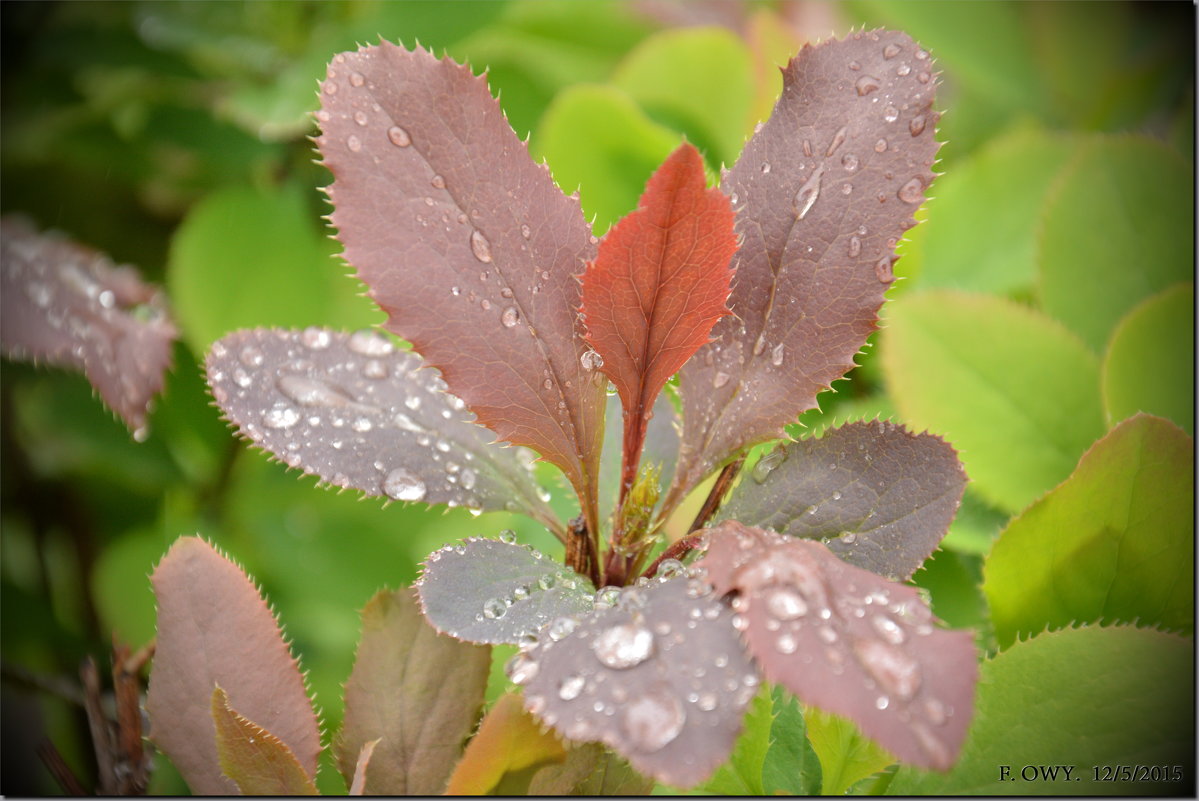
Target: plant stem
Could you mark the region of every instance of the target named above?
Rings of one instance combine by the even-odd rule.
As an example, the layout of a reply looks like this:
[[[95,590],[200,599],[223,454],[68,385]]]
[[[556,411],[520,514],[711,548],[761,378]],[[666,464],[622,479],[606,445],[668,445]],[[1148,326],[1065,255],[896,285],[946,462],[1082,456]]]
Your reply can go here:
[[[667,547],[641,574],[646,577],[652,577],[657,571],[661,563],[668,559],[681,559],[699,543],[704,536],[704,532],[696,532],[687,535]]]
[[[745,453],[723,468],[712,487],[702,507],[688,530],[689,532],[703,528],[719,509],[724,497],[745,461]]]

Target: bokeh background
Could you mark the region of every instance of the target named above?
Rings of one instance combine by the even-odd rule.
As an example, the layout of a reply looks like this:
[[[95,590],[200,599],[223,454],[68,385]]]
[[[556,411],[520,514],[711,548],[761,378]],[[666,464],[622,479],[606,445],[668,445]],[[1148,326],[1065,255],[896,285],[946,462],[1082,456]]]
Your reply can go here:
[[[96,772],[76,677],[86,654],[105,660],[113,636],[137,648],[154,637],[154,609],[147,574],[176,537],[201,532],[255,575],[278,612],[307,670],[328,731],[335,731],[357,635],[358,611],[378,588],[412,582],[424,555],[444,542],[512,527],[524,541],[558,555],[557,541],[524,518],[367,501],[321,488],[236,440],[210,403],[199,365],[210,342],[239,327],[329,325],[353,330],[383,321],[341,262],[321,218],[329,209],[318,189],[331,178],[314,160],[316,84],[332,54],[383,38],[432,48],[484,70],[513,127],[568,193],[577,187],[598,234],[634,206],[650,172],[683,136],[701,148],[713,173],[734,160],[755,122],[766,117],[780,86],[777,67],[805,43],[863,26],[903,27],[932,52],[943,72],[940,180],[921,216],[931,219],[902,244],[895,298],[946,289],[1002,298],[1063,322],[1098,358],[1125,310],[1191,277],[1193,257],[1194,9],[1192,3],[820,2],[375,2],[57,2],[0,4],[0,211],[20,214],[132,265],[166,288],[183,337],[145,443],[136,443],[78,374],[4,360],[0,396],[0,599],[3,670],[2,792],[16,796],[58,791],[34,751],[48,737],[85,782]],[[978,579],[992,540],[1023,503],[973,485],[945,548],[915,580],[931,590],[937,613],[953,625],[976,627],[982,647],[991,647]],[[802,422],[808,428],[879,413],[940,430],[937,406],[895,396],[879,356],[887,347],[885,330],[851,375]],[[1120,295],[1103,326],[1046,288],[1044,227],[1056,225],[1093,251],[1071,280],[1109,285]],[[1193,431],[1193,325],[1174,331],[1157,360],[1175,379],[1153,410]],[[1137,213],[1165,222],[1159,236],[1137,229],[1123,239],[1104,220],[1138,219]],[[565,486],[543,465],[541,475],[564,517],[575,514]],[[151,791],[186,792],[172,768],[158,759]],[[321,771],[324,791],[345,791],[335,770]],[[1101,262],[1113,248],[1136,257],[1112,268]],[[1019,448],[994,458],[1021,471]],[[1066,476],[1044,477],[1043,493]],[[1051,390],[1029,384],[1029,398]]]

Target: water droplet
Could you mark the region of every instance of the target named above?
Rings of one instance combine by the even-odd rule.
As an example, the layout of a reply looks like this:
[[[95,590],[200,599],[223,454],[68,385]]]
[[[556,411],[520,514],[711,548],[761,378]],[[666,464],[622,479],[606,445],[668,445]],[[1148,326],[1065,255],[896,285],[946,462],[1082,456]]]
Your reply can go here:
[[[300,419],[300,414],[295,410],[289,407],[284,407],[280,408],[274,408],[266,412],[263,417],[263,421],[266,426],[275,429],[283,429],[288,428],[296,424]]]
[[[881,153],[886,151],[888,146],[886,139],[879,139],[876,143],[874,147],[875,152]]]
[[[425,483],[420,478],[404,468],[397,468],[388,473],[383,483],[383,491],[391,498],[402,501],[420,501],[425,497],[427,490]]]
[[[877,709],[881,711],[887,709],[889,705],[889,699],[885,696],[879,696],[876,700],[875,705]]]
[[[772,349],[771,356],[771,364],[777,367],[782,365],[784,360],[784,343],[780,343]]]
[[[355,72],[351,72],[349,79],[351,85],[355,87],[362,87],[365,82],[365,78],[361,73]]]
[[[923,198],[923,183],[919,177],[914,177],[902,186],[899,190],[897,194],[900,200],[910,204],[915,204],[920,203]]]
[[[877,615],[873,617],[871,622],[874,629],[882,638],[893,645],[900,645],[907,639],[903,629],[892,619],[884,615]]]
[[[322,350],[326,348],[331,344],[332,338],[328,330],[314,326],[310,326],[301,333],[301,342],[307,347],[313,350]]]
[[[278,378],[276,384],[279,390],[294,402],[307,406],[323,406],[335,408],[354,405],[353,399],[341,389],[328,384],[321,380],[293,374],[285,374]]]
[[[663,581],[672,579],[684,573],[685,567],[682,562],[676,559],[665,559],[659,565],[655,575],[658,580]]]
[[[899,116],[899,112],[897,108],[893,106],[887,106],[884,110],[883,118],[886,123],[891,123],[897,120]]]
[[[889,60],[893,58],[901,52],[901,48],[898,44],[890,43],[885,46],[884,47],[882,52],[884,59]]]
[[[773,591],[767,599],[767,607],[771,614],[783,621],[790,621],[801,617],[806,614],[808,607],[802,597],[790,589],[781,588]]]
[[[478,229],[473,229],[470,238],[470,245],[473,253],[480,262],[489,263],[492,261],[492,257],[490,247],[490,243],[484,235]]]
[[[512,592],[514,599],[518,601],[528,598],[530,594],[530,590],[527,586],[521,585],[517,585]]]
[[[395,145],[399,147],[407,147],[412,143],[409,135],[405,129],[399,126],[393,126],[388,129],[387,134],[390,141]]]
[[[648,693],[628,702],[623,711],[623,728],[630,744],[635,750],[651,753],[659,750],[676,738],[683,729],[686,717],[685,711],[677,698],[667,688],[656,688]]]
[[[562,616],[555,619],[550,623],[547,632],[550,639],[555,642],[560,641],[567,637],[575,631],[578,625],[577,620],[571,617]]]
[[[585,678],[580,675],[575,675],[564,678],[559,685],[558,695],[561,700],[566,701],[571,701],[578,697],[581,693],[585,684]]]
[[[486,601],[483,606],[483,614],[488,619],[499,619],[507,612],[507,605],[503,600],[496,598],[491,598]]]
[[[833,156],[836,151],[840,148],[847,138],[847,127],[843,126],[835,133],[826,151],[826,156]]]
[[[856,235],[852,235],[849,240],[848,247],[848,257],[855,258],[860,255],[862,246],[860,238]]]
[[[521,234],[523,238],[528,239],[531,237],[531,230],[530,226],[526,224],[522,224],[520,228]]]
[[[908,63],[904,63],[899,65],[896,69],[896,75],[900,77],[904,77],[911,73],[911,67]]]
[[[865,96],[879,89],[881,85],[879,79],[869,75],[862,75],[855,83],[855,90],[859,96]]]
[[[697,705],[700,710],[707,712],[713,711],[717,707],[718,700],[715,694],[711,693],[705,693],[697,697]]]
[[[938,700],[934,698],[930,698],[924,702],[924,711],[929,721],[935,725],[943,725],[947,718],[944,705]]]
[[[848,531],[841,534],[840,541],[847,545],[853,545],[857,540],[857,532]]]
[[[779,636],[775,641],[775,649],[779,652],[786,655],[795,653],[798,647],[798,643],[795,637],[788,632]]]
[[[761,168],[762,174],[769,174],[771,170],[771,166],[768,162],[764,162]]]
[[[831,628],[827,626],[823,626],[819,629],[818,634],[822,641],[830,645],[834,644],[838,639],[837,633]]]
[[[362,329],[351,334],[347,344],[349,349],[358,354],[377,357],[390,354],[394,348],[391,342],[384,337],[368,329]]]
[[[904,699],[910,699],[920,687],[921,678],[918,664],[893,645],[875,640],[859,640],[854,643],[854,650],[863,666],[882,688]]]
[[[583,369],[589,371],[596,370],[603,366],[604,362],[603,358],[597,351],[591,350],[586,350],[580,357],[580,362]]]
[[[783,449],[779,448],[763,455],[754,466],[750,476],[758,483],[763,483],[769,475],[775,469],[786,459],[786,453]]]
[[[251,345],[243,348],[240,353],[239,360],[242,364],[248,367],[260,367],[264,362],[264,356],[261,350]]]
[[[327,80],[323,85],[323,90],[325,94],[332,95],[336,94],[338,87],[336,83],[332,80]]]
[[[504,327],[511,328],[515,327],[520,321],[519,311],[514,306],[509,306],[501,313],[501,322]]]
[[[921,71],[917,76],[918,81],[921,83],[928,83],[931,77],[929,73],[925,71]]]
[[[357,111],[354,115],[354,119],[356,123],[360,126],[366,126],[369,121],[368,117],[365,112],[361,111]]]
[[[793,204],[797,219],[804,219],[818,198],[820,191],[821,178],[825,167],[821,164],[797,191]]]
[[[929,55],[927,52],[921,49],[918,49],[915,54],[915,58],[918,60],[924,60],[928,59]]]
[[[505,667],[505,673],[514,684],[521,685],[525,684],[536,676],[538,671],[538,663],[527,653],[522,651],[518,653],[508,661]]]
[[[714,388],[718,388],[722,387],[728,383],[730,379],[729,374],[719,371],[714,375],[713,384]]]
[[[875,270],[876,276],[881,283],[890,283],[894,281],[893,266],[893,258],[890,254],[882,256],[875,265]],[[868,454],[867,461],[872,460]]]
[[[859,62],[855,60],[848,63],[848,68],[853,71],[858,71],[862,68]]]
[[[445,179],[440,175],[434,175],[431,179],[431,185],[435,188],[440,189],[444,189],[446,185]]]
[[[476,473],[468,467],[462,471],[460,480],[462,488],[468,491],[473,489],[476,485],[477,477]]]
[[[368,378],[375,379],[382,379],[387,377],[389,373],[387,367],[382,362],[372,359],[366,362],[363,366],[363,375]]]
[[[909,129],[911,136],[916,137],[920,135],[925,130],[926,124],[926,117],[923,115],[919,115],[912,119],[909,124]]]
[[[608,586],[602,588],[596,592],[593,603],[593,608],[597,610],[609,609],[615,606],[619,601],[621,592],[619,587]]]
[[[598,660],[607,667],[618,669],[625,669],[633,667],[643,662],[652,655],[654,644],[654,638],[652,632],[646,628],[632,624],[623,624],[609,628],[597,636],[591,645]]]
[[[346,145],[349,150],[353,152],[357,152],[361,150],[361,140],[355,135],[350,135],[346,141]]]
[[[373,427],[372,422],[367,418],[363,417],[359,417],[352,422],[351,427],[355,432],[364,433],[370,431]]]

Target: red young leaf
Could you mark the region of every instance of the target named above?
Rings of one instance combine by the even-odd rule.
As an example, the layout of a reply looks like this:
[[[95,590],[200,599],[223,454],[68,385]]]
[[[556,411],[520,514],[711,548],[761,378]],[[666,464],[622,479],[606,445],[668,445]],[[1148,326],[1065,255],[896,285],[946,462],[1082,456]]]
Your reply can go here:
[[[158,608],[157,643],[146,703],[151,724],[150,739],[168,756],[196,795],[228,795],[236,792],[236,785],[221,773],[211,707],[214,688],[219,684],[238,713],[269,731],[288,747],[309,777],[315,777],[321,737],[303,679],[269,608],[245,573],[198,536],[179,538],[151,575]]]
[[[853,358],[876,326],[877,313],[892,278],[893,249],[905,230],[915,224],[912,214],[923,200],[938,147],[933,135],[937,114],[931,110],[936,84],[929,55],[902,32],[871,31],[805,48],[784,70],[784,89],[769,121],[756,133],[721,184],[732,202],[742,243],[734,259],[737,278],[729,303],[733,314],[716,324],[713,343],[704,347],[680,372],[684,425],[680,462],[665,505],[668,509],[706,474],[747,445],[782,436],[782,427],[816,404],[815,395],[854,366]]]
[[[218,685],[212,692],[211,709],[215,730],[215,741],[222,771],[225,776],[233,780],[244,795],[318,795],[312,779],[303,769],[287,745],[272,733],[244,717],[231,707],[226,692]]]
[[[624,437],[621,499],[633,483],[650,411],[665,382],[706,342],[713,325],[725,314],[732,273],[728,264],[736,248],[732,212],[727,198],[717,189],[706,189],[702,158],[693,146],[684,142],[650,178],[638,208],[615,225],[600,244],[598,256],[583,275],[583,312],[589,341],[602,359],[602,370],[614,382],[624,408]]]
[[[0,296],[4,305],[0,314],[0,344],[5,354],[82,370],[108,406],[141,438],[148,407],[163,385],[165,371],[170,367],[176,331],[168,316],[162,293],[143,282],[131,267],[115,266],[106,256],[56,236],[40,234],[21,219],[5,219],[0,236]]]
[[[767,678],[784,685],[806,703],[854,720],[868,736],[903,760],[922,767],[946,770],[953,764],[965,738],[972,713],[978,670],[972,632],[941,630],[914,588],[884,580],[871,572],[845,563],[819,542],[801,540],[729,521],[710,529],[708,553],[698,563],[719,593],[738,592],[733,602],[745,642]]]
[[[327,191],[336,208],[332,216],[346,259],[371,288],[371,295],[389,315],[388,329],[409,340],[428,362],[440,369],[449,387],[500,439],[528,446],[564,470],[585,504],[591,531],[598,522],[593,503],[602,435],[603,381],[584,357],[588,350],[577,325],[580,289],[577,277],[596,249],[576,199],[564,197],[544,166],[535,165],[505,119],[485,80],[454,62],[386,43],[335,56],[322,87],[318,146],[336,180]]]

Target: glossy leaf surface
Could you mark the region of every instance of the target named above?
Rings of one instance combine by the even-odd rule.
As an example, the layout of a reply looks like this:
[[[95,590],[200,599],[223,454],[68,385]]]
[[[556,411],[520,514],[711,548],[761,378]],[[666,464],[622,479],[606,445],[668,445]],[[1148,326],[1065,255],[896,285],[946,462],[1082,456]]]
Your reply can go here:
[[[998,538],[986,563],[984,586],[999,646],[1009,646],[1018,638],[1083,622],[1132,622],[1190,633],[1194,628],[1194,441],[1178,427],[1162,418],[1139,414],[1117,426],[1091,448],[1068,479],[1015,518]]]
[[[443,792],[466,741],[474,729],[483,701],[490,660],[490,649],[457,641],[437,634],[423,616],[412,590],[380,591],[362,610],[362,634],[351,675],[346,683],[344,723],[335,745],[339,768],[348,781],[353,781],[363,749],[377,741],[364,772],[366,793],[390,795],[433,795]]]
[[[590,609],[595,589],[588,580],[534,549],[516,543],[470,537],[461,544],[447,546],[429,555],[417,587],[424,614],[438,630],[458,639],[479,643],[518,643],[522,635],[533,634],[557,617],[579,614]]]
[[[516,657],[508,676],[524,686],[526,708],[565,738],[582,742],[599,740],[622,755],[635,769],[666,784],[690,788],[707,778],[727,757],[741,726],[741,719],[759,684],[758,675],[732,625],[732,611],[690,579],[678,578],[622,590],[616,607],[598,609],[579,618],[574,625],[551,630],[533,649]]]
[[[370,294],[390,316],[386,327],[412,343],[428,362],[441,370],[450,388],[503,440],[528,446],[564,470],[581,497],[594,497],[602,424],[603,386],[580,361],[587,349],[575,326],[580,290],[576,278],[596,250],[577,202],[562,195],[545,168],[534,164],[508,124],[485,82],[462,66],[419,49],[412,53],[386,42],[335,57],[322,88],[320,150],[336,181],[327,190],[335,208],[332,218],[347,259],[370,288]]]
[[[891,282],[894,243],[914,222],[912,214],[924,199],[938,145],[933,135],[938,114],[931,110],[936,84],[930,55],[904,34],[884,31],[861,32],[805,48],[784,70],[784,90],[769,121],[754,135],[720,186],[732,202],[742,243],[734,262],[737,278],[729,304],[734,316],[725,317],[713,331],[714,340],[680,371],[684,429],[680,466],[667,505],[739,449],[782,434],[782,427],[815,405],[815,395],[854,366],[853,359],[875,327],[877,311]]]
[[[725,314],[731,276],[729,261],[736,249],[729,199],[715,189],[706,189],[702,158],[692,145],[681,145],[651,177],[638,209],[624,218],[607,233],[582,279],[583,313],[589,342],[603,362],[600,368],[613,382],[622,401],[625,428],[624,443],[626,473],[622,477],[624,490],[631,486],[653,404],[665,383],[707,340],[713,325]]]
[[[941,630],[914,588],[886,581],[874,574],[841,561],[821,543],[790,538],[730,521],[710,530],[708,551],[699,563],[719,593],[738,592],[732,606],[740,613],[740,625],[748,648],[769,680],[782,683],[805,703],[854,719],[869,736],[907,762],[944,770],[954,762],[970,721],[977,668],[972,632]]]
[[[150,576],[158,603],[157,642],[145,708],[151,722],[150,739],[168,756],[195,793],[220,795],[234,793],[237,787],[222,774],[214,735],[212,711],[213,690],[219,684],[238,713],[271,733],[290,749],[308,777],[315,777],[321,737],[303,679],[272,614],[250,579],[235,565],[198,536],[178,539]]]
[[[825,432],[821,437],[793,442],[764,455],[730,495],[719,516],[792,536],[826,541],[829,549],[847,562],[893,580],[906,580],[928,557],[943,538],[961,500],[966,480],[953,448],[936,436],[913,433],[889,421],[852,423]]]
[[[222,772],[235,782],[243,795],[317,795],[317,790],[311,777],[306,774],[289,748],[273,734],[237,713],[229,704],[228,696],[218,685],[212,693],[211,708],[216,734],[216,746]]]
[[[115,265],[108,257],[55,235],[41,234],[22,219],[5,219],[0,229],[0,297],[4,298],[0,321],[0,343],[6,356],[82,370],[106,404],[136,431],[143,426],[150,403],[160,391],[171,363],[176,330],[169,318],[161,291],[142,282],[132,267]]]
[[[289,466],[299,468],[333,485],[399,501],[420,501],[491,510],[520,510],[539,520],[553,522],[553,514],[537,495],[538,487],[515,451],[493,444],[494,435],[473,422],[462,401],[446,392],[443,380],[416,353],[397,350],[390,339],[366,330],[351,334],[312,327],[303,330],[259,329],[237,332],[216,342],[207,357],[207,373],[213,396],[242,435]]]

